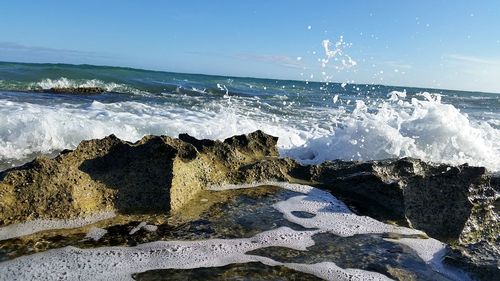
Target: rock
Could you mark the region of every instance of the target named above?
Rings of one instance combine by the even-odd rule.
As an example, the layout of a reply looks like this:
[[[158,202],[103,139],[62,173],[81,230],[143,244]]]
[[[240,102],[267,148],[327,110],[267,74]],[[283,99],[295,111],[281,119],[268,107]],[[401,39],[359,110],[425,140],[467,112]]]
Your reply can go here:
[[[484,240],[479,242],[463,245],[454,246],[452,253],[447,256],[445,260],[447,263],[464,268],[467,272],[471,272],[474,277],[479,280],[492,280],[492,276],[500,276],[500,247],[498,241],[495,244]]]
[[[41,92],[51,93],[56,94],[81,94],[86,95],[101,94],[107,91],[105,88],[99,87],[53,87],[53,88],[41,90]]]
[[[0,173],[0,225],[40,218],[68,218],[108,210],[115,210],[126,213],[177,210],[189,201],[197,192],[212,185],[249,183],[273,180],[299,182],[314,184],[329,191],[349,204],[358,213],[387,221],[395,221],[424,231],[431,236],[447,242],[474,243],[482,240],[496,241],[500,232],[498,213],[499,197],[499,179],[483,168],[465,165],[454,167],[443,165],[432,165],[416,159],[408,159],[360,162],[336,161],[310,166],[302,166],[292,159],[278,158],[277,138],[259,131],[246,135],[234,136],[223,141],[199,140],[183,133],[178,139],[162,136],[147,136],[135,143],[125,142],[112,135],[100,140],[83,141],[74,151],[65,150],[54,159],[39,157],[26,165]]]
[[[321,183],[323,187],[354,205],[359,210],[363,213],[384,220],[405,220],[413,227],[424,231],[429,235],[444,241],[455,241],[474,242],[480,239],[496,239],[500,230],[498,219],[498,212],[493,206],[499,202],[497,177],[488,172],[484,168],[465,165],[454,167],[443,165],[432,165],[416,159],[405,158],[398,160],[374,161],[361,163],[337,161],[311,167],[311,180]]]
[[[473,272],[479,280],[489,280],[488,276],[499,276],[500,244],[500,218],[498,213],[499,199],[499,177],[480,167],[472,167],[465,164],[455,167],[444,165],[433,165],[417,159],[406,158],[398,160],[370,161],[361,163],[340,161],[328,162],[310,168],[310,180],[319,183],[322,188],[339,197],[358,213],[387,221],[395,221],[426,232],[429,236],[451,244],[453,255],[448,260]]]
[[[233,183],[239,167],[269,157],[277,155],[276,144],[277,139],[258,131],[249,135],[234,137],[223,142],[213,141],[204,146],[194,145],[189,142],[163,136],[147,136],[135,143],[125,142],[112,135],[100,140],[83,141],[74,151],[65,150],[54,159],[39,157],[27,164],[0,173],[0,226],[42,218],[52,218],[65,219],[113,210],[126,214],[174,211],[180,208],[202,189],[213,184]],[[197,143],[194,138],[185,138]]]
[[[425,231],[430,236],[451,244],[454,249],[452,260],[459,264],[466,264],[478,272],[498,272],[500,220],[498,213],[500,178],[481,167],[436,165],[409,158],[393,160],[359,162],[351,161],[331,161],[319,165],[303,166],[291,159],[278,157],[277,138],[259,131],[249,134],[231,137],[223,141],[199,140],[186,134],[181,134],[178,139],[164,136],[147,136],[134,143],[123,141],[112,135],[99,140],[84,141],[74,150],[64,150],[55,158],[39,157],[23,166],[0,172],[0,226],[37,219],[72,218],[110,211],[126,214],[153,214],[185,210],[200,191],[214,185],[250,183],[276,180],[311,184],[327,190],[344,201],[358,214],[370,216],[383,221],[393,221]],[[496,265],[484,258],[497,261]]]

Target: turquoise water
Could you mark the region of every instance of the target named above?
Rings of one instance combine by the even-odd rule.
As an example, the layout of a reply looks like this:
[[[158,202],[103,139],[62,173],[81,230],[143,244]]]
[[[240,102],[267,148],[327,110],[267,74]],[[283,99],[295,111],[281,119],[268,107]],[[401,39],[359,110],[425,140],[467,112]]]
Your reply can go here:
[[[4,168],[24,162],[39,154],[50,154],[66,148],[73,148],[83,139],[103,137],[112,133],[123,139],[134,141],[147,134],[175,135],[185,132],[200,138],[223,138],[260,129],[280,137],[278,145],[283,156],[290,156],[304,163],[317,163],[331,159],[364,160],[411,156],[429,161],[456,164],[468,163],[472,165],[485,166],[491,170],[500,171],[500,94],[372,85],[327,83],[182,74],[125,68],[81,65],[0,63],[0,168]],[[107,89],[106,94],[89,96],[73,95],[57,95],[33,91],[58,87],[84,87],[97,86]]]

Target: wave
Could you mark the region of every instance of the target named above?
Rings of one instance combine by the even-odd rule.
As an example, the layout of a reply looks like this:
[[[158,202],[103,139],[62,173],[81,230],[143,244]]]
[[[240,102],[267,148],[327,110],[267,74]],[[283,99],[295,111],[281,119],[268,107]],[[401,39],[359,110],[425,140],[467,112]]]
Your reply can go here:
[[[32,91],[47,90],[53,88],[77,88],[98,87],[104,89],[108,92],[135,94],[144,94],[146,92],[128,85],[111,82],[106,82],[96,79],[70,79],[63,77],[56,79],[47,78],[34,82],[25,82],[9,80],[10,81],[0,80],[0,90],[15,91]]]
[[[355,110],[334,121],[336,128],[331,130],[329,134],[307,140],[304,145],[284,150],[283,154],[298,159],[301,163],[313,164],[335,159],[358,160],[374,160],[388,158],[411,157],[419,158],[426,161],[456,165],[466,163],[477,166],[484,166],[494,171],[500,171],[500,131],[494,128],[485,122],[475,122],[470,120],[467,115],[451,105],[441,103],[440,95],[433,95],[426,92],[419,95],[424,99],[413,98],[409,101],[405,101],[406,94],[402,92],[392,92],[388,100],[380,103],[375,111],[371,110],[364,101],[357,100]]]
[[[215,98],[206,99],[204,94],[196,96],[169,95],[167,100],[151,102],[147,99],[132,101],[82,101],[75,103],[42,104],[31,102],[0,99],[0,115],[4,121],[0,129],[0,162],[17,164],[30,158],[34,155],[75,147],[82,139],[101,138],[112,133],[125,140],[135,141],[147,134],[176,136],[180,133],[188,133],[199,138],[221,139],[237,134],[247,133],[259,129],[279,137],[278,144],[282,155],[291,157],[305,164],[313,164],[335,159],[356,160],[372,160],[388,158],[414,157],[433,162],[457,165],[465,163],[477,166],[484,166],[494,171],[500,171],[500,131],[484,121],[472,120],[453,105],[442,103],[439,95],[424,93],[410,99],[402,92],[392,92],[387,100],[357,100],[353,109],[343,108],[309,108],[288,104],[280,107],[268,104],[258,98],[240,97]],[[338,104],[342,104],[342,97],[338,97]]]
[[[181,133],[187,133],[199,137],[221,139],[237,134],[246,133],[259,129],[276,133],[283,136],[289,134],[289,130],[278,125],[245,117],[244,111],[237,107],[233,107],[219,101],[204,103],[204,108],[180,108],[178,104],[169,102],[149,104],[135,101],[115,102],[106,103],[97,101],[81,104],[74,104],[66,103],[54,105],[50,105],[4,100],[0,100],[0,114],[4,123],[0,128],[0,162],[18,164],[37,154],[49,154],[55,151],[67,148],[74,148],[81,141],[86,139],[99,138],[112,134],[129,141],[135,141],[148,134],[165,135],[175,136]]]

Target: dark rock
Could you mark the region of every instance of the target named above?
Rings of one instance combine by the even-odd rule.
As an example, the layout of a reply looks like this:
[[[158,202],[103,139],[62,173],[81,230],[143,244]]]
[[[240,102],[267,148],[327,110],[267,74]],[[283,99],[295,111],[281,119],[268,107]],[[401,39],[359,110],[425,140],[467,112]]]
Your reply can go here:
[[[100,87],[56,87],[45,90],[41,91],[44,92],[56,94],[81,94],[86,95],[101,94],[107,91],[105,90],[107,89]]]
[[[406,158],[398,160],[375,161],[360,163],[339,161],[326,163],[311,167],[311,180],[321,183],[322,187],[352,204],[363,214],[369,215],[379,219],[400,221],[406,219],[409,225],[443,241],[460,241],[473,242],[482,239],[496,239],[500,230],[498,219],[498,214],[493,207],[498,200],[498,185],[495,185],[496,177],[483,168],[464,165],[453,167],[446,165],[432,165],[416,159]]]
[[[457,245],[453,247],[453,252],[445,258],[445,262],[465,269],[473,275],[477,280],[493,280],[494,276],[500,276],[500,252],[498,240],[494,243],[493,243],[484,240],[479,242],[465,245]]]
[[[83,141],[74,151],[66,150],[54,159],[39,157],[27,164],[0,173],[0,226],[41,218],[72,218],[111,210],[129,214],[176,212],[189,205],[191,200],[201,191],[213,185],[248,183],[276,180],[311,184],[322,188],[345,201],[356,213],[387,221],[393,221],[425,231],[428,235],[449,243],[456,249],[455,260],[475,266],[485,272],[498,270],[498,264],[486,262],[481,256],[485,253],[496,261],[500,260],[499,246],[500,220],[498,213],[500,202],[500,179],[482,167],[437,165],[410,158],[391,160],[360,162],[336,161],[310,166],[302,166],[292,159],[278,158],[277,138],[259,131],[245,135],[235,136],[222,141],[199,140],[183,133],[178,139],[162,136],[147,136],[135,143],[125,142],[112,135],[100,140]]]
[[[300,280],[324,280],[311,274],[301,272],[282,266],[271,266],[263,264],[259,262],[248,262],[250,263],[236,264],[231,264],[220,267],[185,269],[169,269],[153,270],[131,275],[133,279],[142,281],[155,280],[210,280],[258,280],[262,281],[267,280],[271,281]]]
[[[126,214],[163,212],[178,209],[188,202],[197,192],[210,185],[233,182],[239,167],[277,154],[275,138],[257,131],[244,137],[240,136],[246,142],[219,141],[205,142],[205,147],[199,151],[191,143],[164,136],[147,136],[135,143],[125,142],[112,135],[100,140],[83,141],[74,151],[66,150],[54,159],[39,157],[23,166],[0,172],[0,226],[41,218],[56,218],[65,219],[113,210]],[[198,142],[193,138],[184,137],[194,143]]]

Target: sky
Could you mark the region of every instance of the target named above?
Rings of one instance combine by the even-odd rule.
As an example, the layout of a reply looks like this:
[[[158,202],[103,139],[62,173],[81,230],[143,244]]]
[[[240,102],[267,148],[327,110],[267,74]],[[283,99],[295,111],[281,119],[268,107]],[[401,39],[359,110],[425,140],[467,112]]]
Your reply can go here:
[[[177,72],[267,78],[379,84],[480,91],[500,93],[500,0],[473,1],[431,0],[414,1],[386,0],[377,1],[359,0],[317,1],[313,0],[237,1],[232,0],[196,1],[181,0],[159,1],[96,0],[74,1],[4,1],[0,0],[0,61],[88,64],[122,66]],[[335,43],[341,40],[345,42],[340,47],[340,52],[335,52]],[[324,52],[324,40],[330,40],[329,53]]]

